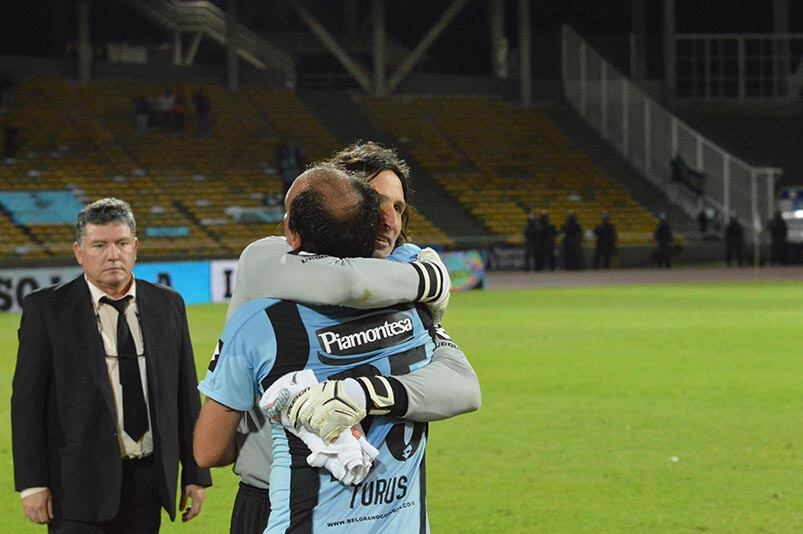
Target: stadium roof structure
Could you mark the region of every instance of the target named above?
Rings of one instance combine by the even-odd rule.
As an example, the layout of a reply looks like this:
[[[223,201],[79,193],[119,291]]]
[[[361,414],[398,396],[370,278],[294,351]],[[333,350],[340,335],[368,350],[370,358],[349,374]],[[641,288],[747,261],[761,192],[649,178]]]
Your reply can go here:
[[[270,38],[256,33],[241,22],[239,15],[239,0],[228,0],[225,12],[211,1],[199,0],[190,2],[177,0],[118,0],[161,27],[174,33],[175,45],[175,60],[177,64],[192,64],[202,39],[206,37],[225,46],[227,51],[228,79],[230,90],[237,90],[236,58],[241,58],[259,69],[274,68],[281,72],[288,88],[296,85],[296,65],[292,55],[272,44]],[[412,49],[407,51],[390,72],[387,59],[388,37],[385,21],[385,0],[372,0],[369,15],[371,33],[370,42],[372,61],[370,68],[358,60],[333,32],[328,29],[320,17],[301,0],[287,0],[287,4],[304,24],[306,28],[340,64],[365,93],[376,96],[393,93],[421,60],[429,49],[470,0],[451,0]],[[520,66],[523,103],[528,104],[531,99],[530,80],[531,48],[530,0],[520,0],[518,12],[519,47],[527,53],[520,54]],[[490,56],[506,62],[507,44],[504,36],[505,0],[489,1],[491,24]],[[88,63],[89,33],[88,0],[78,0],[79,62]],[[182,45],[182,34],[191,34],[191,42],[185,51]],[[494,72],[500,73],[503,69],[498,65]]]
[[[616,46],[620,67],[629,68],[634,78],[664,78],[671,89],[673,59],[669,45],[680,34],[721,32],[789,34],[803,30],[803,7],[790,0],[738,2],[711,0],[702,5],[671,0],[656,3],[645,0],[612,0],[604,2],[537,0],[452,0],[441,2],[422,0],[286,0],[270,2],[255,0],[119,0],[114,2],[83,0],[31,0],[25,3],[12,3],[4,9],[4,18],[16,21],[14,28],[0,36],[0,52],[9,53],[9,43],[24,43],[26,49],[49,47],[51,53],[63,53],[65,45],[78,52],[80,81],[87,82],[97,47],[103,40],[136,43],[145,33],[158,31],[163,44],[166,32],[175,65],[192,65],[201,54],[216,56],[216,64],[226,63],[226,79],[230,90],[236,93],[242,73],[237,70],[240,62],[279,74],[285,86],[294,87],[310,64],[309,56],[327,57],[331,69],[367,94],[377,96],[394,93],[412,72],[431,69],[454,74],[478,74],[517,81],[521,104],[530,104],[533,74],[545,54],[557,54],[536,37],[548,35],[556,36],[564,23],[576,28],[579,34],[623,38]],[[222,60],[219,46],[210,53],[204,43],[221,44],[226,57]]]

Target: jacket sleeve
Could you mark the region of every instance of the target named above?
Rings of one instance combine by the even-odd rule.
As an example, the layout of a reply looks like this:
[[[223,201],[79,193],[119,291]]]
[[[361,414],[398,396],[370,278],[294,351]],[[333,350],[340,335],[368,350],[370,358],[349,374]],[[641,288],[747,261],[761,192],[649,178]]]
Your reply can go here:
[[[13,379],[11,405],[12,445],[14,464],[15,486],[18,491],[34,487],[48,487],[50,483],[48,463],[47,436],[47,414],[49,387],[52,369],[52,350],[41,309],[42,303],[29,296],[22,303],[23,311],[19,331],[19,346],[16,367]]]
[[[411,373],[393,377],[400,382],[407,394],[407,409],[403,417],[411,421],[426,422],[435,421],[478,410],[481,404],[481,392],[478,378],[465,355],[460,348],[445,337],[445,333],[440,328],[438,343],[429,364]]]
[[[295,301],[313,305],[337,305],[361,309],[380,308],[406,302],[435,301],[440,295],[429,295],[424,288],[440,287],[440,291],[448,291],[446,284],[440,285],[436,280],[448,279],[448,273],[437,274],[432,268],[421,268],[413,264],[370,258],[339,258],[321,255],[301,255],[292,253],[284,238],[271,237],[254,242],[243,251],[238,262],[236,283],[227,313],[227,319],[231,317],[238,307],[249,300],[266,297]]]
[[[181,336],[179,380],[179,452],[182,469],[181,476],[181,486],[183,487],[189,484],[208,486],[212,485],[211,475],[209,469],[199,467],[195,461],[193,454],[193,432],[200,410],[200,398],[197,387],[197,377],[193,351],[190,339],[185,306],[183,300],[176,295],[181,332]]]

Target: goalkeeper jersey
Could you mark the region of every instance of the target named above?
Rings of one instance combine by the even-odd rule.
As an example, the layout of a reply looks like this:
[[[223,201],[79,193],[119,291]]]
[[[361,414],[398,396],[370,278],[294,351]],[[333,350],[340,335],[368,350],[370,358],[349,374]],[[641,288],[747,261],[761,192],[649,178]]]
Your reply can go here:
[[[343,306],[379,308],[420,299],[424,293],[421,288],[434,288],[439,292],[444,289],[437,275],[428,269],[417,269],[407,264],[416,260],[421,248],[411,244],[400,245],[387,260],[364,258],[343,259],[305,253],[293,253],[285,238],[272,236],[254,242],[244,250],[239,260],[235,289],[228,309],[227,318],[231,317],[243,303],[260,298],[272,298],[298,301],[308,304],[335,304]],[[235,437],[238,453],[233,469],[245,484],[264,489],[268,489],[269,471],[264,465],[271,462],[272,454],[271,428],[266,423],[260,409],[253,409],[244,415]],[[414,412],[418,404],[414,398],[412,406]],[[430,408],[432,403],[425,403],[426,408]]]
[[[254,400],[277,379],[289,372],[311,368],[318,380],[341,379],[349,376],[402,375],[428,364],[434,349],[433,330],[428,313],[409,305],[365,312],[341,307],[307,307],[288,301],[261,299],[243,304],[227,324],[206,376],[198,387],[205,395],[232,409],[246,411],[252,408]],[[428,532],[424,477],[424,455],[427,439],[427,425],[392,418],[370,416],[362,422],[368,441],[380,451],[367,478],[359,486],[345,486],[331,476],[327,470],[309,467],[306,461],[309,451],[302,441],[277,424],[272,425],[273,461],[270,471],[271,514],[266,532],[337,532],[362,533],[391,532]]]

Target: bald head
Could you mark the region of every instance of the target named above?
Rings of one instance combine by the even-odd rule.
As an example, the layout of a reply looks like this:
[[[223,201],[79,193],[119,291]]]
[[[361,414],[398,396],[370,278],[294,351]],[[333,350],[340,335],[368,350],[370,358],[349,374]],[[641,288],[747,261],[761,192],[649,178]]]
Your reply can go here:
[[[380,217],[378,196],[372,188],[363,181],[329,165],[320,165],[307,170],[296,179],[287,194],[285,201],[286,212],[285,231],[288,240],[295,250],[341,257],[368,257],[373,253]]]

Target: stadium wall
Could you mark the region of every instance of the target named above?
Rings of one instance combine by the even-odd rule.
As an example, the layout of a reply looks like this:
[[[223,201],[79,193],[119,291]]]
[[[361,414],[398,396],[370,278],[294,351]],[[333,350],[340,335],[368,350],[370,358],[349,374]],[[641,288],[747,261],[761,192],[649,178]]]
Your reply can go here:
[[[229,301],[236,281],[237,259],[148,263],[138,263],[134,268],[134,274],[137,278],[169,286],[181,294],[187,304],[222,303]],[[19,311],[24,297],[38,288],[65,282],[79,275],[83,271],[77,266],[64,267],[50,267],[0,270],[0,312],[10,312]],[[449,270],[453,292],[486,287],[486,257],[478,251],[442,252],[441,257]]]

